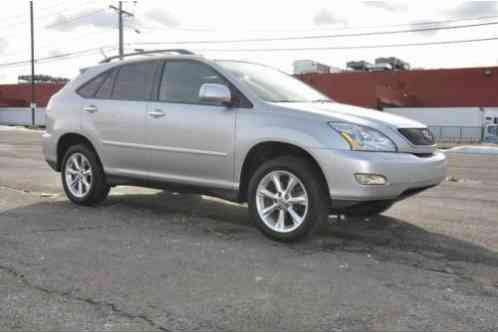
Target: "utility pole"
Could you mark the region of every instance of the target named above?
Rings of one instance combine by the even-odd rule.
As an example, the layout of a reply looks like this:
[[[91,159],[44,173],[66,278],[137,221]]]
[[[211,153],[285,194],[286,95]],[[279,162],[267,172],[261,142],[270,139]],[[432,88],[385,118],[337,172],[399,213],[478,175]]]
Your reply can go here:
[[[34,24],[33,5],[33,1],[31,0],[30,3],[30,18],[31,40],[31,104],[30,106],[31,110],[31,114],[32,126],[35,127],[35,116],[36,107],[35,84],[35,67],[34,62],[35,64],[34,53]]]
[[[109,7],[114,10],[118,13],[119,43],[118,47],[120,59],[123,59],[124,51],[124,35],[123,18],[123,14],[128,15],[126,16],[131,17],[135,16],[131,13],[124,10],[123,9],[123,1],[119,1],[118,7],[111,5]]]

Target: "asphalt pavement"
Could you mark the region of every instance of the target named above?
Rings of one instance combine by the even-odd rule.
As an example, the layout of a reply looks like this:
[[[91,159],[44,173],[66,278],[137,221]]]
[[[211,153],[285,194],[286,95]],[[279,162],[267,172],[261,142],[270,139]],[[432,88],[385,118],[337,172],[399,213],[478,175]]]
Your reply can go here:
[[[203,196],[177,194],[164,191],[126,187],[115,187],[105,203],[95,208],[79,207],[70,203],[62,192],[59,175],[51,170],[42,158],[39,131],[0,129],[0,330],[307,330],[444,330],[467,331],[498,330],[498,156],[450,155],[450,178],[440,186],[397,204],[382,216],[369,219],[330,219],[329,225],[307,241],[295,244],[283,244],[271,241],[259,233],[249,220],[246,207]]]

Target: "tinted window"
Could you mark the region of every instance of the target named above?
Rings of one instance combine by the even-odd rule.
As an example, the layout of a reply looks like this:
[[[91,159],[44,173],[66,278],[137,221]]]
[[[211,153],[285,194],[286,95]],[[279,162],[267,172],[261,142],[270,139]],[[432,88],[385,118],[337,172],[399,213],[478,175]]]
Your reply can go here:
[[[143,63],[135,63],[122,66],[118,72],[112,95],[113,99],[138,100],[150,99],[155,72],[158,67],[159,62],[145,62]]]
[[[200,63],[189,61],[172,61],[166,63],[163,73],[159,94],[159,100],[170,102],[196,104],[210,104],[199,99],[199,91],[202,84],[207,83],[216,83],[228,85],[225,79],[207,65]]]
[[[97,92],[95,96],[98,98],[103,98],[107,99],[111,97],[114,79],[116,71],[117,70],[113,70],[106,74],[108,75],[102,76],[105,78],[103,82]]]
[[[80,88],[78,89],[77,93],[83,97],[89,98],[94,96],[96,92],[99,88],[106,76],[107,75],[99,75],[85,84]]]

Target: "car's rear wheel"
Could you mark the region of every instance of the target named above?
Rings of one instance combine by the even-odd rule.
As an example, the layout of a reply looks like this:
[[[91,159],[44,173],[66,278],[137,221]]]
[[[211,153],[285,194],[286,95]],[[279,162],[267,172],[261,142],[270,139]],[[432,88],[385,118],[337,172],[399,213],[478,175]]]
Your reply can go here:
[[[305,159],[285,156],[264,163],[254,172],[249,185],[249,207],[250,213],[258,228],[266,235],[273,239],[281,241],[291,241],[298,240],[308,235],[321,223],[326,221],[328,208],[328,196],[323,183],[315,167]]]
[[[96,153],[91,149],[85,145],[80,144],[70,147],[67,151],[63,160],[61,176],[64,189],[67,196],[72,202],[82,205],[94,205],[104,200],[107,196],[110,190],[110,186],[105,182],[105,175],[102,167],[98,160]]]

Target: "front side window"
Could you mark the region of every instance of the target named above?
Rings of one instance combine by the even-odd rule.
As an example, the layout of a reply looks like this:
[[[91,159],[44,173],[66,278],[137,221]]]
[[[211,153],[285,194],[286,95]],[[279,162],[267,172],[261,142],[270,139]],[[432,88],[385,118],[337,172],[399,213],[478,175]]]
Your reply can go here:
[[[159,101],[174,103],[203,104],[210,104],[199,99],[199,91],[202,85],[206,83],[214,83],[228,85],[227,81],[216,72],[212,68],[205,64],[191,61],[170,61],[165,64],[159,92]]]
[[[117,74],[112,95],[112,99],[131,100],[147,100],[151,98],[152,89],[153,89],[154,76],[159,67],[160,62],[154,61],[152,62],[144,62],[128,64],[121,66]]]
[[[257,64],[232,61],[217,61],[219,65],[238,79],[240,83],[252,91],[260,98],[265,101],[270,102],[324,102],[331,101],[329,98],[301,81],[285,73],[267,66]]]

